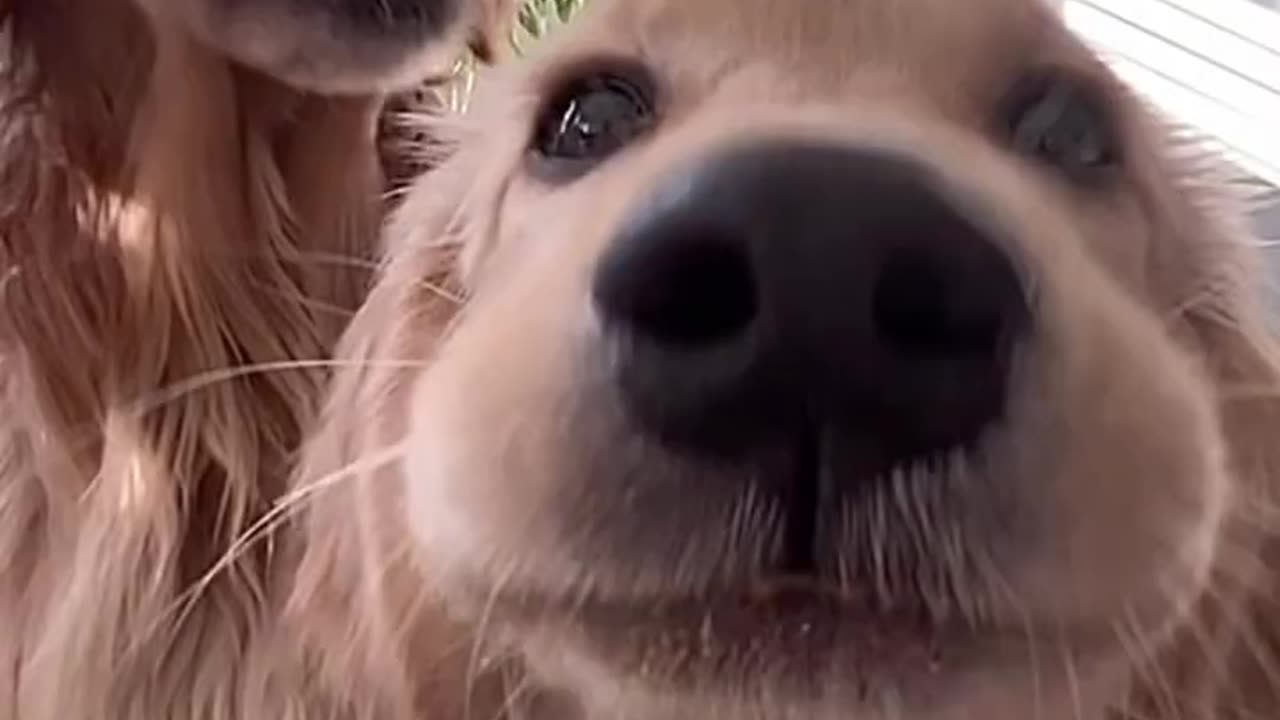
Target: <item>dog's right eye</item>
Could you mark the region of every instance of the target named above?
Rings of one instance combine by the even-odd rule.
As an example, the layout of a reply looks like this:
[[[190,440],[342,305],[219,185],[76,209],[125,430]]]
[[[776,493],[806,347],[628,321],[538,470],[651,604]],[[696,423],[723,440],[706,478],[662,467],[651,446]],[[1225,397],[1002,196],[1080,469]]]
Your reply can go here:
[[[644,74],[635,70],[621,70],[617,68],[575,76],[555,94],[539,115],[531,148],[541,172],[558,179],[569,179],[579,176],[644,134],[653,124],[655,116],[652,84]]]

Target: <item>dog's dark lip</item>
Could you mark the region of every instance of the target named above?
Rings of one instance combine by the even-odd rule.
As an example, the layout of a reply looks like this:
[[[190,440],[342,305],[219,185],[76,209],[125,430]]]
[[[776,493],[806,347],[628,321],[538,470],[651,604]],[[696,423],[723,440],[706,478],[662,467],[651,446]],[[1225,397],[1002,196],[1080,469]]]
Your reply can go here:
[[[913,607],[884,607],[866,595],[817,586],[802,578],[781,578],[727,588],[703,595],[557,602],[512,617],[503,607],[492,614],[508,632],[498,634],[535,657],[564,657],[564,652],[617,676],[629,678],[635,688],[650,688],[660,692],[718,692],[722,687],[735,691],[744,681],[788,698],[820,698],[837,683],[865,701],[875,701],[881,691],[913,688],[931,696],[942,682],[951,688],[978,674],[1023,666],[1031,649],[1031,626],[1064,628],[1057,620],[1025,618],[1016,623],[994,619],[980,620],[954,615],[939,618]],[[1107,652],[1114,640],[1110,626],[1072,626],[1079,653]]]
[[[934,633],[937,627],[922,613],[899,609],[878,607],[867,598],[788,580],[777,584],[771,582],[741,590],[723,590],[700,597],[650,598],[643,601],[592,603],[583,606],[581,618],[588,625],[630,626],[638,630],[659,628],[674,629],[696,627],[700,633],[713,635],[727,641],[737,637],[750,637],[765,631],[782,631],[800,638],[807,634],[863,627],[870,635],[884,630],[893,634],[904,633],[923,638]]]
[[[928,616],[922,608],[881,606],[868,594],[851,593],[801,576],[778,576],[718,589],[694,596],[684,595],[600,599],[586,598],[562,602],[510,596],[496,600],[500,614],[515,625],[572,625],[585,634],[611,644],[619,640],[644,636],[663,637],[668,644],[698,646],[701,652],[712,652],[713,646],[726,653],[752,645],[784,643],[807,654],[826,655],[834,653],[869,657],[929,652],[941,636],[954,634],[956,628]]]
[[[517,644],[532,642],[535,648],[569,648],[645,685],[666,688],[694,687],[688,683],[735,683],[751,677],[798,696],[814,696],[833,674],[846,678],[864,678],[869,687],[878,683],[930,675],[969,650],[972,633],[960,623],[937,623],[919,612],[878,607],[868,598],[786,578],[757,585],[727,588],[695,597],[675,597],[558,603],[515,617],[498,610]]]

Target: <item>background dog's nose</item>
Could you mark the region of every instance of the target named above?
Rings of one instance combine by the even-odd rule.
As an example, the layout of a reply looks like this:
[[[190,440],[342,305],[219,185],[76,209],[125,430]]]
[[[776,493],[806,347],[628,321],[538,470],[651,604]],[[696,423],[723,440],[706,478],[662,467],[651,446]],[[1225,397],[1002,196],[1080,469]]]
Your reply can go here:
[[[944,192],[935,176],[921,164],[885,151],[817,143],[771,141],[725,150],[661,181],[655,196],[627,219],[596,269],[592,294],[609,343],[623,403],[644,430],[687,451],[735,452],[813,429],[836,428],[864,440],[886,464],[968,446],[1002,411],[1013,349],[1030,324],[1031,313],[1017,269],[1000,242]]]

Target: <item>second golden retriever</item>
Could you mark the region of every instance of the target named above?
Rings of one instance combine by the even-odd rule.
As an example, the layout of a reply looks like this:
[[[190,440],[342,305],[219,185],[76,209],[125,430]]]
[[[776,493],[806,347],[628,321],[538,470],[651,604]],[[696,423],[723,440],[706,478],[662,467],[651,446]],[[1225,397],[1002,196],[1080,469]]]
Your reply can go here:
[[[369,692],[354,698],[342,680],[328,682],[279,624],[279,587],[290,575],[273,542],[245,542],[285,489],[300,443],[317,410],[334,342],[367,289],[385,205],[376,131],[387,91],[448,68],[453,55],[504,1],[400,0],[391,5],[360,0],[0,0],[0,668],[0,718],[7,720],[144,720],[372,716],[378,700]]]

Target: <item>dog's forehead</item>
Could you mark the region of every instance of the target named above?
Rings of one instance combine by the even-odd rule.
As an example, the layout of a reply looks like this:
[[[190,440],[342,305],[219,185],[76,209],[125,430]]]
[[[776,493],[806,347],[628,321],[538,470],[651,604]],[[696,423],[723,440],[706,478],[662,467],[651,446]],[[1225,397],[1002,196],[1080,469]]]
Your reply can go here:
[[[1009,71],[1047,54],[1073,54],[1079,49],[1067,39],[1043,0],[647,0],[600,0],[583,21],[594,29],[582,34],[603,49],[626,48],[639,52],[650,62],[682,74],[697,73],[712,79],[749,63],[775,65],[801,82],[843,81],[862,71],[884,69],[912,77],[922,91],[944,91],[1010,75]]]

